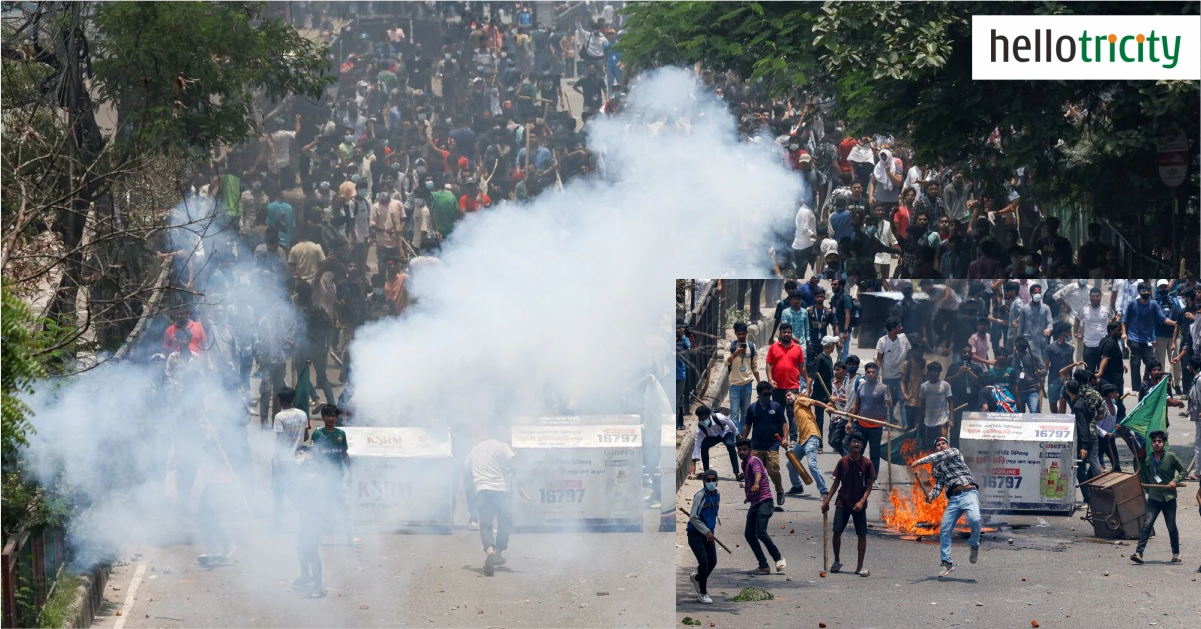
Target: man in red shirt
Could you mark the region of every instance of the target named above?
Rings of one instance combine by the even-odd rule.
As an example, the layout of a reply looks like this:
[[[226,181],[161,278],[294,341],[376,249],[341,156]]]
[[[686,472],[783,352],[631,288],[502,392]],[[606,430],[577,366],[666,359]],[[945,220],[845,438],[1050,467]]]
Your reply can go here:
[[[852,149],[859,144],[858,140],[849,135],[840,142],[838,150],[839,157],[838,164],[839,171],[848,173],[853,172],[848,158]]]
[[[471,179],[467,179],[464,184],[464,193],[459,199],[459,208],[465,212],[474,212],[481,208],[491,207],[492,201],[486,193],[482,193],[479,189],[478,183]]]
[[[778,341],[771,346],[766,357],[768,381],[773,387],[772,398],[783,407],[788,421],[790,441],[795,442],[797,438],[797,429],[792,412],[792,405],[787,403],[786,394],[799,392],[801,377],[808,379],[803,348],[800,343],[794,341],[792,337],[793,332],[791,322],[780,323]]]
[[[187,307],[176,310],[174,318],[174,323],[166,329],[163,339],[163,348],[168,355],[178,350],[180,346],[176,340],[176,330],[180,328],[186,329],[191,335],[189,347],[193,353],[200,353],[208,346],[207,337],[201,323],[190,319]]]

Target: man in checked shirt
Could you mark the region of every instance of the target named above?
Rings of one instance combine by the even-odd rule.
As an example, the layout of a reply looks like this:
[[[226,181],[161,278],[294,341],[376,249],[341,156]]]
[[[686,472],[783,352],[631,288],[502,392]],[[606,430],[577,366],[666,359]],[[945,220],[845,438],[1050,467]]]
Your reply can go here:
[[[935,446],[936,452],[912,462],[910,466],[914,469],[928,463],[933,465],[932,476],[935,482],[927,496],[927,501],[932,502],[945,488],[948,503],[942,519],[940,531],[941,570],[938,577],[945,577],[956,568],[951,559],[951,537],[954,526],[961,515],[966,513],[971,535],[968,541],[971,563],[977,563],[981,528],[978,487],[974,482],[970,471],[959,450],[950,447],[946,437],[939,437]]]

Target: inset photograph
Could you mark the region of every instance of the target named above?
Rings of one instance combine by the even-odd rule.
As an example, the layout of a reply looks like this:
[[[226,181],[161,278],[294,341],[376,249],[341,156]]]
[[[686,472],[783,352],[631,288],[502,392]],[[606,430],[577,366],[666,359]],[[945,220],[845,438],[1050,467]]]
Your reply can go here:
[[[676,621],[718,627],[775,623],[784,615],[827,625],[924,624],[934,617],[987,623],[988,609],[1008,600],[1025,600],[1025,615],[1037,619],[1070,618],[1102,624],[1130,615],[1127,582],[1152,578],[1167,596],[1184,596],[1198,562],[1179,532],[1196,528],[1201,444],[1195,416],[1201,403],[1201,293],[1195,281],[1177,279],[876,281],[813,280],[677,279]],[[1087,606],[1043,594],[1078,587],[1084,573],[1091,590]],[[846,599],[870,595],[872,604],[847,606]],[[1178,576],[1153,577],[1151,565]]]

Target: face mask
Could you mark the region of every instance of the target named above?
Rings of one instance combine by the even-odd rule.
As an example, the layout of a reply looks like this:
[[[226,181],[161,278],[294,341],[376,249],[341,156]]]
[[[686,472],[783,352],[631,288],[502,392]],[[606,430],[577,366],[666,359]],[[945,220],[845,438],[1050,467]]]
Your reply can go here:
[[[344,143],[351,144],[355,143],[355,141],[354,136],[348,135],[344,137]]]
[[[448,54],[444,54],[445,61],[446,60],[450,60],[451,58],[451,54],[447,53]]]
[[[1031,296],[1031,298],[1034,303],[1040,303],[1042,300],[1042,295],[1038,293],[1035,294]]]
[[[710,426],[713,420],[707,419],[699,422],[702,427],[706,427],[706,428]]]
[[[1025,273],[1028,275],[1034,275],[1035,273],[1035,268],[1032,266],[1026,266],[1025,269]]]
[[[431,181],[427,181],[425,182],[425,186],[428,190],[432,190],[434,186],[434,184],[432,180]]]
[[[705,489],[711,492],[716,491],[717,487],[717,482],[713,481],[709,481],[704,483]]]
[[[420,166],[416,167],[416,172],[420,174],[422,174],[426,172],[426,167],[424,166]]]
[[[397,162],[393,162],[395,163],[392,163],[391,168],[394,170],[399,170],[400,166],[401,165]]]
[[[1087,279],[1078,279],[1078,285],[1082,287],[1087,285],[1088,281]]]
[[[795,151],[799,150],[800,146],[795,144],[793,144],[788,146],[791,151]]]
[[[353,174],[350,178],[352,182],[357,184],[360,180],[361,176],[357,174]]]
[[[261,182],[256,181],[252,183],[252,189],[257,190],[261,189]]]
[[[330,182],[326,181],[322,181],[319,186],[322,191],[328,191],[330,188]]]

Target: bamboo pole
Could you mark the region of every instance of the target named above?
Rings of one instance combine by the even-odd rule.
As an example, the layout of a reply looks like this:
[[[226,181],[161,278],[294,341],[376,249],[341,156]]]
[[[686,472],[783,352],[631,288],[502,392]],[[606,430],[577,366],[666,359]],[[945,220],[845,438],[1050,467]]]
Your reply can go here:
[[[887,440],[888,444],[886,447],[886,453],[888,468],[888,489],[890,496],[893,488],[892,474],[891,451],[892,450],[891,443],[892,440],[891,435],[891,428],[890,426],[886,428]]]
[[[828,570],[828,512],[823,512],[823,572]]]

